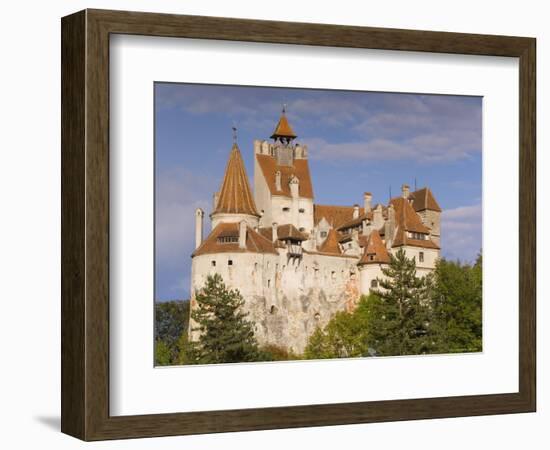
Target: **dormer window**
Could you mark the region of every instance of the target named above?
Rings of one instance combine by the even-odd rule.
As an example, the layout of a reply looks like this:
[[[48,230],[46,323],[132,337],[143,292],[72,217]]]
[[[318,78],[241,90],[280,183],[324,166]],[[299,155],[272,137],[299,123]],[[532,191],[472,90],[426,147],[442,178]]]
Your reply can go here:
[[[422,233],[414,232],[409,232],[408,235],[409,238],[417,240],[424,240],[426,239],[426,235]]]
[[[218,243],[224,244],[233,243],[238,243],[239,241],[239,237],[237,236],[221,236],[217,238]]]

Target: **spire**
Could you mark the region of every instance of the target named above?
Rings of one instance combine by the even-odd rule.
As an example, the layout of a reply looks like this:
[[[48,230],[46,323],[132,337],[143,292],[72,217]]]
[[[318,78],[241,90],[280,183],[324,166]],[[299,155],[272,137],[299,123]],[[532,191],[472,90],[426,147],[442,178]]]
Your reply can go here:
[[[286,117],[286,105],[283,105],[282,114],[276,127],[271,137],[273,139],[278,139],[289,142],[297,137],[289,123]]]
[[[212,214],[221,213],[229,213],[254,215],[259,217],[251,191],[243,160],[238,145],[234,142],[229,157],[215,210]]]

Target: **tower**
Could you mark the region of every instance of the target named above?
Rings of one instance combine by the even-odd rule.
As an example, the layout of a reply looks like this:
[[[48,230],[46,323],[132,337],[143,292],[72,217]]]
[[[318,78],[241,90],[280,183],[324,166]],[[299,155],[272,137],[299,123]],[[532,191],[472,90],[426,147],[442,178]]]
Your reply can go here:
[[[254,190],[255,200],[261,215],[260,223],[261,227],[269,227],[274,222],[282,225],[291,224],[301,232],[312,233],[313,229],[313,192],[307,156],[307,147],[296,143],[297,135],[290,124],[286,114],[286,108],[284,108],[271,136],[272,141],[255,141],[254,146],[255,157],[254,178]]]
[[[220,190],[219,190],[211,217],[212,221],[212,228],[214,228],[220,223],[239,223],[244,220],[252,228],[258,226],[259,216],[251,190],[240,150],[236,142],[234,142],[229,156]]]

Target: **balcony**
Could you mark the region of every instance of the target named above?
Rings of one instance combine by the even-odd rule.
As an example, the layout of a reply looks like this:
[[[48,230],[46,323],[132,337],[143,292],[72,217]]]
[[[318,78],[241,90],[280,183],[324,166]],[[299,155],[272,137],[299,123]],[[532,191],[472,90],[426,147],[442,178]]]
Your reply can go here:
[[[303,253],[302,245],[298,244],[293,244],[289,243],[288,245],[287,243],[287,255],[290,257],[294,257],[301,258]]]

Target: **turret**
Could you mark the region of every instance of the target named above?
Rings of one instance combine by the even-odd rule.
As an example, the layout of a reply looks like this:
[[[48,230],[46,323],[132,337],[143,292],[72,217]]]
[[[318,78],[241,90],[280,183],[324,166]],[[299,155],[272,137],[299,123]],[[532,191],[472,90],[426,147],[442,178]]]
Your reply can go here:
[[[226,167],[223,181],[221,187],[215,200],[215,209],[211,215],[213,229],[220,223],[235,223],[245,219],[252,228],[257,225],[260,215],[257,210],[249,183],[241,153],[236,142],[234,141]]]
[[[204,212],[201,208],[197,208],[195,212],[195,248],[197,248],[202,244],[203,238],[203,228],[204,216]]]

